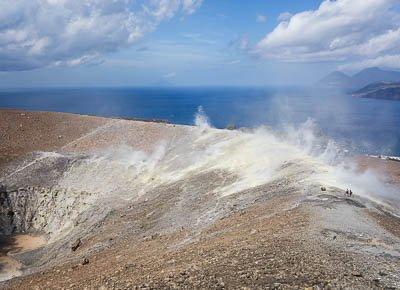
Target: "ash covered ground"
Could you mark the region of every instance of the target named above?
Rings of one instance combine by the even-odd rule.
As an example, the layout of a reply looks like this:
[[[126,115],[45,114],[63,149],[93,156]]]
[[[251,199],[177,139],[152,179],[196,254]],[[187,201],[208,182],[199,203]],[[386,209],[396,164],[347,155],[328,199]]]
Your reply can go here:
[[[103,288],[107,289],[214,288],[297,288],[301,287],[328,288],[400,288],[400,224],[399,163],[365,158],[350,159],[333,143],[316,134],[313,122],[308,122],[299,128],[289,128],[284,132],[276,133],[267,128],[236,130],[213,129],[201,111],[196,117],[196,126],[183,126],[171,124],[113,119],[57,113],[2,110],[0,124],[0,232],[4,237],[25,234],[39,236],[47,241],[36,248],[9,252],[7,256],[19,265],[14,278],[1,282],[1,287],[12,289],[62,289]],[[350,187],[354,193],[350,198],[344,193]],[[0,271],[8,269],[3,262]]]

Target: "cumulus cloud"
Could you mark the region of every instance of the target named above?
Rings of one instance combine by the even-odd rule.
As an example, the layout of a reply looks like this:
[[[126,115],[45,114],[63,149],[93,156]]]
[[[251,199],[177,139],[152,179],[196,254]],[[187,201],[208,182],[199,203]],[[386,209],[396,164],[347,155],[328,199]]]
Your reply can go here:
[[[27,70],[45,66],[60,65],[75,65],[98,62],[101,55],[128,46],[156,28],[162,21],[173,17],[176,13],[191,14],[201,5],[202,0],[62,0],[0,0],[0,71],[15,70]]]
[[[364,62],[376,60],[376,63],[389,59],[389,56],[395,56],[400,54],[400,15],[398,8],[399,0],[324,0],[316,11],[306,11],[292,15],[286,14],[279,17],[280,22],[276,28],[259,42],[256,47],[256,53],[266,58],[277,59],[288,61],[329,61]]]

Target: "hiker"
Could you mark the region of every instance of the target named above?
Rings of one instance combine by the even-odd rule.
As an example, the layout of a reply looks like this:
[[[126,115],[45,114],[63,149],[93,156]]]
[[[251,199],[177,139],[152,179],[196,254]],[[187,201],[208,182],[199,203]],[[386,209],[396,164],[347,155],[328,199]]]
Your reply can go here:
[[[349,192],[349,196],[351,197],[353,193],[351,189]]]
[[[349,194],[349,189],[346,189],[346,196],[350,195]]]

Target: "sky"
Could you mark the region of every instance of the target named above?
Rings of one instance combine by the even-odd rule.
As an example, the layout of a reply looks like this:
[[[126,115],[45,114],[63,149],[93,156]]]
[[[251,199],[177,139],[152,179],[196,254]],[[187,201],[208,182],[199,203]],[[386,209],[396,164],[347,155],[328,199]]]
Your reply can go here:
[[[254,86],[311,84],[333,70],[340,70],[350,74],[367,67],[375,66],[396,70],[400,69],[400,0],[254,0],[248,1],[234,0],[0,0],[0,87],[62,87],[107,86]]]

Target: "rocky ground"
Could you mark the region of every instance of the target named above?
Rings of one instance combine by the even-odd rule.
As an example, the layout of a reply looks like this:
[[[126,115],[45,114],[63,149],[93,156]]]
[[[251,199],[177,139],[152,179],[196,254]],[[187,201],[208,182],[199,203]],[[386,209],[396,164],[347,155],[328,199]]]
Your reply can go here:
[[[216,288],[220,289],[353,288],[400,288],[400,219],[377,204],[359,195],[346,197],[342,188],[322,183],[315,176],[322,167],[286,147],[287,160],[279,162],[273,158],[262,159],[266,151],[259,152],[259,142],[248,148],[249,139],[241,133],[164,124],[63,114],[2,110],[0,114],[0,184],[0,221],[3,234],[34,233],[43,235],[47,241],[46,245],[32,251],[15,253],[10,256],[22,264],[22,276],[3,282],[0,287],[7,289],[131,289]],[[397,163],[390,163],[389,169],[381,162],[380,168],[391,172],[390,184],[396,184]],[[364,159],[360,161],[360,170],[365,170],[370,163]],[[273,165],[274,170],[266,175],[261,174]],[[269,161],[270,167],[258,167]],[[207,146],[212,141],[219,146]],[[124,149],[114,149],[122,144]],[[268,147],[268,153],[276,147]]]

